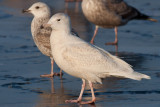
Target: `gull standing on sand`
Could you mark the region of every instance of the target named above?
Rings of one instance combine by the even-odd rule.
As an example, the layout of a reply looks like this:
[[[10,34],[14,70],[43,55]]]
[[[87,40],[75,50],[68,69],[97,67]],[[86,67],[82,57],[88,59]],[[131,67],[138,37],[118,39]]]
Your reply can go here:
[[[85,16],[89,21],[96,25],[95,29],[94,34],[90,42],[93,44],[99,27],[106,28],[114,28],[115,30],[115,41],[110,43],[106,43],[106,45],[117,45],[118,43],[118,36],[117,38],[118,31],[117,27],[120,26],[127,24],[129,20],[130,21],[135,19],[138,20],[147,20],[156,22],[157,20],[151,18],[147,15],[141,13],[135,8],[129,5],[125,2],[122,0],[83,0],[82,3],[82,9]]]
[[[52,29],[50,28],[42,28],[41,26],[46,23],[47,23],[50,18],[51,12],[50,13],[50,8],[45,3],[41,2],[36,2],[38,3],[34,3],[28,10],[23,10],[23,13],[30,13],[34,15],[34,17],[31,24],[31,31],[33,39],[36,45],[41,52],[45,55],[50,57],[51,61],[51,74],[45,74],[40,76],[43,77],[53,77],[55,75],[59,75],[58,73],[54,73],[53,70],[54,60],[51,54],[50,37],[50,36]],[[62,70],[60,70],[60,75],[62,74]]]
[[[36,45],[41,52],[45,55],[50,57],[51,61],[51,74],[45,74],[40,76],[43,77],[53,77],[54,75],[58,76],[62,76],[62,70],[60,70],[60,73],[55,73],[53,72],[53,68],[54,60],[51,53],[50,38],[51,33],[52,29],[48,27],[49,28],[42,28],[42,25],[46,23],[47,23],[50,18],[51,15],[50,8],[47,6],[48,5],[42,2],[36,2],[38,3],[34,3],[28,10],[23,10],[23,13],[30,13],[34,15],[34,17],[31,24],[31,31],[33,39]],[[77,35],[74,31],[72,28],[72,33],[75,35]]]
[[[139,72],[134,72],[130,65],[125,62],[117,57],[112,55],[106,51],[96,46],[86,42],[83,40],[71,34],[71,28],[70,19],[67,14],[62,13],[58,13],[51,17],[51,18],[48,23],[44,25],[44,27],[48,27],[48,26],[52,28],[52,31],[50,39],[52,54],[55,61],[59,67],[67,73],[71,75],[82,79],[83,84],[82,85],[81,91],[78,99],[76,100],[66,100],[66,102],[73,103],[78,103],[85,104],[94,103],[96,100],[94,93],[93,86],[92,82],[93,83],[98,83],[102,84],[101,78],[105,78],[111,76],[134,79],[135,80],[141,80],[142,78],[146,79],[150,79],[150,77],[144,74],[138,73]],[[84,89],[86,84],[86,79],[89,83],[89,85],[91,89],[92,96],[92,100],[87,102],[81,102]]]

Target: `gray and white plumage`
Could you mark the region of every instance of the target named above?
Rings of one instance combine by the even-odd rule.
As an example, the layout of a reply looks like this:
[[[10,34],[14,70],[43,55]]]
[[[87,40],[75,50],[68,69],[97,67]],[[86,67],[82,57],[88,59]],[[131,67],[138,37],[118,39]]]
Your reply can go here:
[[[109,28],[115,28],[115,36],[116,36],[114,44],[116,44],[118,43],[117,34],[117,27],[120,26],[127,24],[130,21],[135,19],[138,20],[148,20],[156,22],[157,20],[151,18],[147,15],[144,14],[140,12],[135,8],[129,5],[125,2],[122,0],[83,0],[82,3],[82,9],[85,16],[89,21],[96,25],[96,27],[94,35],[91,41],[92,44],[93,42],[98,30],[98,27]]]
[[[38,2],[34,4],[27,10],[30,10],[30,14],[31,12],[34,16],[34,17],[31,24],[31,30],[32,36],[34,40],[34,41],[38,48],[44,55],[52,57],[51,53],[50,40],[50,36],[52,29],[48,27],[47,28],[43,28],[42,25],[46,23],[47,23],[50,18],[51,12],[50,13],[50,8],[47,6],[48,5],[42,2]],[[73,29],[72,28],[72,33],[77,36],[78,36]],[[37,9],[35,8],[40,7]]]
[[[108,28],[114,28],[116,26],[120,26],[125,24],[129,21],[134,19],[143,20],[152,20],[153,22],[153,19],[152,19],[148,16],[139,12],[139,11],[122,0],[83,0],[82,3],[82,9],[84,14],[89,21],[101,27]],[[155,19],[154,21],[156,21]]]
[[[38,48],[43,54],[52,58],[51,52],[50,39],[50,35],[52,30],[50,29],[52,28],[47,27],[49,28],[42,28],[41,26],[46,23],[49,19],[50,18],[45,19],[47,18],[43,19],[44,18],[40,19],[33,19],[31,26],[32,36],[35,43]]]
[[[23,13],[29,13],[33,14],[34,17],[31,24],[31,29],[32,37],[36,45],[41,52],[45,55],[50,57],[51,61],[51,74],[41,75],[43,77],[51,77],[55,75],[55,73],[53,71],[53,66],[54,62],[51,52],[50,40],[50,36],[52,29],[50,28],[42,28],[41,26],[46,23],[47,23],[50,17],[51,13],[50,12],[50,8],[47,6],[48,5],[42,2],[36,2],[38,3],[34,3],[29,9],[25,10],[23,10]],[[61,74],[61,71],[60,72]]]
[[[50,9],[46,4],[41,2],[36,2],[38,3],[34,3],[29,9],[24,11],[25,12],[26,12],[30,13],[34,15],[34,17],[31,24],[31,31],[33,39],[35,43],[38,48],[43,54],[47,56],[52,57],[50,53],[51,53],[50,46],[50,40],[51,28],[43,28],[42,30],[41,26],[49,20],[50,16],[51,12],[50,14]]]
[[[27,12],[33,14],[34,16],[34,17],[31,24],[31,31],[33,39],[36,45],[41,52],[45,55],[50,57],[51,59],[51,74],[47,75],[40,75],[46,77],[54,76],[55,73],[53,73],[53,62],[54,64],[53,58],[51,53],[50,38],[51,33],[52,29],[49,27],[43,28],[42,26],[49,21],[51,14],[50,7],[49,9],[48,5],[42,2],[36,2],[38,3],[34,3],[28,10],[23,10],[23,12]],[[72,34],[76,36],[78,36],[73,29],[72,30]],[[58,73],[57,75],[59,75]],[[61,74],[61,71],[60,72]]]
[[[55,60],[59,67],[69,74],[92,82],[97,82],[101,83],[101,78],[104,78],[108,76],[117,76],[134,79],[136,80],[140,80],[143,78],[149,79],[150,77],[146,75],[140,73],[134,72],[130,65],[125,62],[117,57],[110,54],[106,51],[94,45],[90,44],[79,38],[71,34],[71,29],[69,18],[68,16],[62,13],[58,13],[53,16],[52,17],[47,24],[51,24],[52,29],[51,40],[51,46],[52,54]],[[57,20],[60,19],[60,21]]]
[[[71,29],[70,19],[67,14],[60,13],[58,13],[51,17],[51,18],[47,24],[46,26],[51,26],[52,30],[50,41],[52,53],[52,55],[55,61],[60,68],[67,73],[71,75],[82,79],[83,82],[80,94],[77,100],[66,100],[65,102],[69,103],[73,103],[88,104],[93,103],[97,100],[94,94],[93,85],[92,83],[102,83],[101,79],[104,78],[111,76],[121,77],[124,78],[128,78],[136,80],[146,79],[150,79],[150,77],[144,74],[139,73],[134,71],[129,64],[115,56],[112,55],[106,51],[94,45],[90,44],[79,38],[73,35],[72,36]],[[86,84],[86,79],[89,83],[89,85],[91,89],[92,96],[92,100],[87,102],[82,102],[82,97]]]

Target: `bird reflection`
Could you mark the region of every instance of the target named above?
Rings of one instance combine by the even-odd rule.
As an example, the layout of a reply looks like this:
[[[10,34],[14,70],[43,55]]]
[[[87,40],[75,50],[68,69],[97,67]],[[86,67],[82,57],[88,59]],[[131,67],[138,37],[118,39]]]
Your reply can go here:
[[[82,12],[82,9],[81,11],[79,4],[80,6],[80,2],[78,1],[75,2],[75,7],[74,5],[73,7],[74,3],[67,1],[65,3],[65,13],[69,15],[71,19],[72,26],[75,30],[76,31],[78,32],[80,38],[81,38],[87,41],[91,41],[90,40],[92,36],[92,34],[90,34],[92,31],[92,26],[90,22],[85,18]],[[68,7],[69,4],[69,9]]]
[[[51,88],[50,92],[44,91],[42,91],[43,93],[39,95],[40,100],[38,101],[35,107],[57,107],[58,105],[62,105],[62,107],[63,107],[63,105],[66,107],[73,107],[77,106],[82,107],[84,106],[79,104],[74,103],[76,104],[69,104],[65,103],[66,98],[67,99],[70,99],[74,97],[70,95],[66,93],[65,94],[66,90],[63,85],[63,81],[64,80],[60,79],[60,88],[56,89],[57,87],[55,89],[54,84],[55,86],[54,81],[54,79],[52,78],[50,78]],[[89,107],[96,107],[96,105],[94,104],[88,104]]]
[[[60,104],[64,104],[65,99],[70,98],[70,96],[66,95],[64,90],[65,90],[63,86],[63,82],[61,78],[60,87],[60,88],[55,90],[54,83],[54,79],[52,78],[50,79],[51,85],[51,91],[49,92],[44,91],[42,92],[44,93],[40,94],[39,98],[40,96],[40,101],[38,101],[38,105],[37,103],[36,107],[55,107]]]
[[[96,107],[96,105],[94,104],[88,104],[88,107]],[[84,107],[84,105],[79,104],[79,107]]]
[[[79,12],[79,8],[80,2],[83,0],[65,0],[65,11],[67,14],[67,10],[69,6],[69,2],[75,2],[75,12]]]
[[[118,56],[118,45],[115,45],[115,55]]]

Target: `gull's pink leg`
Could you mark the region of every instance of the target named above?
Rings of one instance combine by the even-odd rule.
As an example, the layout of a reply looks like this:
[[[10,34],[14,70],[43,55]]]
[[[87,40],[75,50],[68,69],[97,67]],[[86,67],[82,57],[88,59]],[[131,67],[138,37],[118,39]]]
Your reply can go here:
[[[65,13],[68,13],[68,2],[65,2]]]
[[[54,61],[52,57],[51,60],[51,77],[53,75],[54,76],[58,76],[62,77],[63,73],[62,74],[62,69],[60,69],[60,73],[54,73],[53,70]]]
[[[43,77],[48,77],[61,76],[63,75],[62,70],[60,70],[60,73],[55,73],[53,72],[54,62],[53,58],[51,58],[51,73],[49,74],[45,74],[40,76]]]
[[[54,75],[53,69],[54,63],[54,61],[52,57],[51,60],[51,75]]]
[[[114,30],[115,30],[115,41],[114,42],[106,43],[106,45],[118,45],[118,28],[116,26]]]
[[[55,93],[54,83],[54,79],[52,78],[50,78],[51,84],[51,93]]]
[[[77,103],[81,102],[83,93],[85,88],[86,82],[85,84],[85,80],[82,79],[82,83],[83,81],[81,91],[79,96],[77,100],[67,100],[64,102],[69,103]]]
[[[98,31],[98,26],[96,26],[93,37],[92,38],[90,42],[92,44],[94,44],[94,40]]]
[[[115,55],[118,56],[118,45],[115,45]]]
[[[75,12],[77,12],[78,14],[79,10],[79,2],[76,1],[75,8]]]
[[[52,57],[51,59],[51,74],[45,74],[40,76],[43,77],[53,77],[54,75],[53,69],[54,61]]]
[[[96,99],[95,94],[94,96],[94,91],[92,82],[90,81],[89,80],[89,85],[91,89],[92,96],[92,100],[87,102],[79,102],[82,104],[91,104],[95,103]]]
[[[60,69],[60,74],[59,72],[60,79],[62,79],[63,73],[62,74],[62,69]]]

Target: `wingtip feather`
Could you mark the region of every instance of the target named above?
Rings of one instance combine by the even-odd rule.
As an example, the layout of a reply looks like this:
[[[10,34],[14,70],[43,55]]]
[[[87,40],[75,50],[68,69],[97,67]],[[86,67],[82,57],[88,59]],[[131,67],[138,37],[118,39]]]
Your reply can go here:
[[[151,18],[148,19],[149,21],[158,22],[158,20]]]

